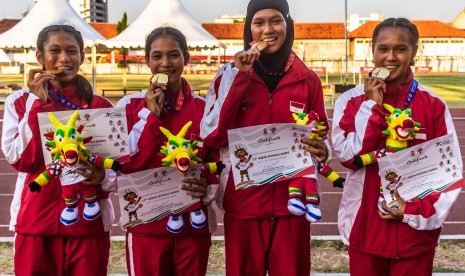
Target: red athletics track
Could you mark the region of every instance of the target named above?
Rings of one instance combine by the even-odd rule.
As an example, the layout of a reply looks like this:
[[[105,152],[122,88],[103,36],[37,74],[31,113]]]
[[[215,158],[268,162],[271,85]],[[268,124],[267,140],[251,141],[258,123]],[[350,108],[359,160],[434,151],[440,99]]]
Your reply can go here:
[[[338,235],[337,224],[337,212],[339,203],[342,193],[341,189],[335,188],[325,179],[322,179],[320,183],[323,193],[321,207],[323,218],[321,222],[312,224],[312,235],[325,236],[331,236]],[[9,211],[14,189],[16,178],[16,173],[6,161],[3,153],[0,153],[0,177],[2,180],[0,184],[0,237],[12,237],[13,233],[8,228],[10,217]],[[459,196],[450,215],[445,223],[442,235],[465,235],[465,204],[465,191],[462,191]],[[459,141],[462,154],[462,160],[464,159],[465,149],[465,109],[454,109],[451,110]],[[223,236],[222,214],[218,211],[217,213],[219,224],[218,228],[214,235],[219,236]],[[332,161],[331,166],[342,175],[345,176],[345,170],[336,159]],[[112,231],[112,235],[117,236],[125,235],[118,226],[114,225]],[[117,219],[119,216],[119,204],[115,195],[111,198],[116,209]],[[332,110],[328,110],[328,116],[332,119]],[[3,111],[0,111],[0,118],[3,118]]]

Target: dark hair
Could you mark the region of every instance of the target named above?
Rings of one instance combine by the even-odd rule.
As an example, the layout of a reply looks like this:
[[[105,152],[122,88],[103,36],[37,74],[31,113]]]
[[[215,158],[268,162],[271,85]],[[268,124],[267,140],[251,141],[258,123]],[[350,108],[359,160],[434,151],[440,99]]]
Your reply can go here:
[[[185,58],[189,57],[189,55],[187,43],[186,38],[178,29],[171,27],[165,26],[167,27],[159,27],[155,29],[146,37],[145,50],[146,59],[148,60],[150,55],[151,44],[157,39],[164,36],[168,36],[172,38],[173,40],[177,41],[182,51],[182,53],[184,57]]]
[[[418,44],[419,37],[419,33],[417,27],[411,22],[408,19],[404,18],[388,18],[376,26],[373,32],[372,41],[373,48],[378,38],[379,33],[383,28],[390,27],[400,27],[405,28],[408,32],[409,39],[411,44],[414,46]]]
[[[74,37],[79,46],[79,50],[82,57],[84,56],[84,44],[82,36],[80,32],[73,27],[69,25],[51,25],[42,29],[38,35],[37,42],[37,50],[43,53],[44,49],[44,45],[47,41],[49,37],[49,33],[54,32],[64,32]],[[89,105],[91,103],[93,96],[93,89],[91,85],[88,80],[84,77],[78,74],[75,79],[77,88],[76,93],[79,99],[86,101]]]

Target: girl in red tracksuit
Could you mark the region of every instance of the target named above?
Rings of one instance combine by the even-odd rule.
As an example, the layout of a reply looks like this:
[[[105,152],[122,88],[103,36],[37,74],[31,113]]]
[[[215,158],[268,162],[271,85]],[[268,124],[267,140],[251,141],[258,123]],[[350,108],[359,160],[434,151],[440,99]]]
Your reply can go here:
[[[81,216],[75,224],[66,226],[60,222],[60,215],[66,204],[62,199],[62,190],[59,178],[53,179],[39,192],[31,193],[27,184],[34,180],[45,168],[40,136],[37,113],[92,108],[107,108],[113,106],[108,100],[93,94],[92,88],[85,78],[77,74],[84,59],[84,44],[81,34],[71,26],[63,25],[53,25],[45,28],[39,33],[37,41],[37,59],[44,69],[30,69],[27,89],[19,90],[6,99],[2,136],[2,148],[7,160],[19,173],[11,210],[12,219],[10,226],[15,232],[15,245],[14,265],[15,275],[107,275],[110,243],[109,231],[114,219],[113,209],[107,193],[101,189],[116,189],[115,179],[114,175],[97,188],[102,215],[94,220],[86,220]],[[79,171],[87,180],[82,183],[94,185],[105,179],[105,171],[96,169],[87,163],[90,173]],[[80,200],[77,207],[82,215],[84,200]]]
[[[184,138],[198,140],[199,127],[205,104],[204,99],[193,94],[189,85],[181,76],[184,66],[188,64],[189,54],[186,39],[179,30],[169,27],[161,27],[154,30],[147,36],[145,49],[146,55],[146,61],[153,74],[162,73],[168,75],[168,83],[164,84],[154,81],[147,91],[125,97],[118,102],[118,106],[122,106],[126,108],[130,142],[131,162],[124,164],[123,174],[161,167],[163,157],[160,153],[160,149],[166,142],[167,138],[160,130],[160,125],[174,133],[178,133],[188,120],[193,122]],[[215,229],[208,226],[196,228],[191,225],[189,208],[181,215],[184,225],[183,230],[175,234],[166,226],[171,217],[167,217],[145,224],[138,225],[128,229],[126,237],[127,268],[130,275],[206,275],[211,237],[211,233]],[[207,175],[207,179],[185,179],[182,188],[194,197],[201,198],[206,201],[211,201],[218,185],[206,185],[218,183],[212,175]],[[201,209],[212,227],[216,226],[214,212],[209,205],[202,204]],[[200,148],[199,153],[200,158],[205,162],[205,151]]]
[[[351,275],[431,275],[435,251],[443,223],[460,191],[459,189],[406,202],[399,198],[399,210],[388,209],[383,202],[385,214],[378,210],[378,202],[380,181],[378,164],[373,164],[357,170],[353,164],[354,156],[385,148],[385,139],[381,133],[384,128],[385,114],[382,104],[386,103],[399,109],[411,108],[413,121],[421,123],[420,129],[413,140],[409,141],[409,147],[444,135],[452,133],[456,143],[455,156],[461,156],[452,119],[446,103],[436,95],[421,85],[417,86],[411,69],[418,47],[418,32],[416,26],[404,18],[390,18],[385,20],[376,27],[373,34],[373,59],[376,67],[386,67],[390,72],[386,80],[370,77],[362,85],[344,93],[337,100],[334,112],[332,134],[334,149],[342,164],[349,168],[343,195],[339,210],[339,229],[344,242],[348,244]]]
[[[226,275],[233,275],[280,275],[310,275],[310,222],[303,216],[295,216],[290,213],[287,206],[289,197],[288,187],[290,182],[314,182],[313,178],[301,178],[258,186],[236,191],[231,170],[231,163],[235,164],[235,160],[230,160],[226,130],[256,125],[274,123],[294,123],[292,112],[306,112],[315,111],[327,126],[321,82],[316,74],[307,68],[303,62],[292,52],[293,34],[293,21],[289,14],[289,6],[285,0],[251,0],[248,6],[244,32],[244,46],[246,50],[236,53],[234,62],[221,68],[212,83],[207,95],[201,135],[204,139],[204,145],[219,148],[222,160],[226,167],[221,176],[221,185],[218,203],[224,210],[225,245],[226,255]],[[321,162],[326,158],[326,147],[324,143],[304,139],[306,143],[315,147],[310,150]],[[260,52],[259,46],[250,48],[251,41],[264,41],[268,46]]]

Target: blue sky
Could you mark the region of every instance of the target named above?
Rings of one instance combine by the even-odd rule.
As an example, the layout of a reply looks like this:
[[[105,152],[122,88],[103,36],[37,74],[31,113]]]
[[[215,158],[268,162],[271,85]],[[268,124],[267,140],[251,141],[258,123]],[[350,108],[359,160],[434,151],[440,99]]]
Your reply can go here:
[[[447,23],[453,21],[461,11],[465,10],[465,0],[386,0],[382,1],[378,0],[347,0],[348,14],[356,13],[362,16],[369,16],[370,13],[384,13],[385,18],[390,17],[405,17],[416,20],[439,20]],[[297,21],[304,22],[343,22],[344,18],[344,6],[345,0],[326,0],[322,1],[308,0],[288,0],[290,7],[291,16]],[[183,5],[194,18],[201,23],[212,22],[221,15],[226,14],[233,15],[245,13],[248,0],[180,0]],[[151,0],[108,0],[109,6],[109,22],[116,22],[121,19],[123,12],[127,12],[130,22],[136,19],[150,1]],[[34,0],[0,0],[0,18],[21,18],[21,12],[34,5]]]

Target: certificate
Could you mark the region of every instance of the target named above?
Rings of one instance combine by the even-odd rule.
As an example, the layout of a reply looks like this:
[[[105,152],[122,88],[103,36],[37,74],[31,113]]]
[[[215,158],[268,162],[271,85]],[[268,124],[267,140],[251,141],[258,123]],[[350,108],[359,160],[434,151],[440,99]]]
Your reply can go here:
[[[465,186],[465,182],[462,176],[462,168],[459,164],[460,153],[455,151],[457,148],[452,133],[444,136],[428,141],[395,153],[387,155],[378,159],[379,169],[383,190],[384,197],[388,206],[391,207],[397,205],[393,194],[396,189],[401,197],[406,200],[410,200],[416,198],[423,198],[429,195],[443,192],[459,188]]]
[[[303,145],[300,141],[303,137],[308,137],[311,131],[311,126],[304,126],[288,123],[282,123],[280,124],[268,124],[228,130],[229,150],[232,165],[232,169],[236,190],[242,189],[257,185],[262,185],[311,174],[314,173],[313,163],[310,153],[304,150]]]
[[[116,107],[114,108],[88,109],[78,110],[79,114],[75,124],[76,128],[83,124],[85,126],[80,135],[84,138],[92,136],[92,139],[85,146],[91,154],[106,157],[111,157],[123,163],[129,160],[129,155],[128,134],[125,107]],[[48,117],[48,112],[38,113],[38,118],[45,163],[47,165],[51,164],[52,160],[49,149],[45,145],[47,139],[45,136],[46,133],[54,132],[55,128]],[[69,119],[75,111],[67,111],[53,112],[54,116],[63,124],[66,124]]]
[[[176,214],[181,212],[199,201],[199,198],[194,198],[181,189],[182,179],[186,177],[193,178],[199,178],[201,171],[201,165],[194,165],[187,173],[182,174],[174,167],[164,167],[118,176],[118,190],[122,224],[124,229],[140,224],[149,222],[160,219],[171,214]]]

